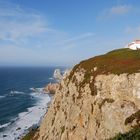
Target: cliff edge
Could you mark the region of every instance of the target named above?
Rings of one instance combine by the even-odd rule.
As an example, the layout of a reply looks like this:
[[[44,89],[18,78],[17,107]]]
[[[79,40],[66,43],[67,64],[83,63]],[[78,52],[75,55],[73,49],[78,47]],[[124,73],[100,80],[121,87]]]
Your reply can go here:
[[[100,56],[97,56],[81,62],[73,68],[69,75],[64,78],[61,82],[59,89],[57,90],[53,100],[48,111],[45,116],[38,131],[35,136],[38,140],[102,140],[109,139],[113,137],[119,133],[125,133],[131,130],[140,126],[140,50],[119,49]]]

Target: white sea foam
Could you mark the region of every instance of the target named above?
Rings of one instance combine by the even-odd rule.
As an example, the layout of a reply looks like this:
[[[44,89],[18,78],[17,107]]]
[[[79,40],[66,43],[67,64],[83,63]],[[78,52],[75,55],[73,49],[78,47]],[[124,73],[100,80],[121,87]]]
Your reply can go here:
[[[38,95],[36,93],[38,93],[42,94],[43,92],[43,88],[30,88],[31,91],[35,93],[36,94],[34,95]]]
[[[0,99],[4,98],[6,96],[0,96]]]
[[[37,90],[40,90],[40,92],[36,93],[31,93],[31,97],[32,95],[33,97],[38,99],[38,101],[36,105],[27,109],[29,110],[27,112],[23,112],[18,115],[17,119],[2,132],[0,134],[0,139],[7,140],[16,140],[24,134],[28,132],[28,129],[35,125],[37,125],[40,121],[42,117],[43,117],[47,110],[47,105],[50,101],[51,99],[52,98],[48,96],[50,95],[45,94],[41,94],[41,88]]]
[[[10,95],[14,95],[21,94],[26,94],[24,92],[16,91],[10,91]]]
[[[30,88],[31,92],[34,88],[32,88],[34,87]]]
[[[2,125],[0,123],[0,129],[3,128],[4,128],[11,124],[10,122]]]
[[[51,77],[50,76],[49,80],[53,80],[55,78]]]

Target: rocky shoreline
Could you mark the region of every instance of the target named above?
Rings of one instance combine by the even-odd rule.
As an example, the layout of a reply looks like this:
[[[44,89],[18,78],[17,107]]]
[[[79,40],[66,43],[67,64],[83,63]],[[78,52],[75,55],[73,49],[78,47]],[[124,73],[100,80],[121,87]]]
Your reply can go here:
[[[54,72],[53,77],[54,78],[56,82],[55,83],[51,83],[47,84],[44,88],[43,86],[42,94],[48,94],[52,99],[54,95],[58,89],[59,89],[61,80],[68,74],[69,70],[66,70],[62,76],[62,72],[58,69],[57,68]],[[23,140],[30,140],[35,139],[33,140],[38,140],[38,136],[35,134],[37,134],[39,130],[38,129],[41,124],[42,120],[44,117],[43,117],[37,125],[35,126],[30,127],[25,134],[22,135],[20,139]],[[36,92],[40,92],[39,90],[35,88],[32,88],[30,89]],[[47,110],[49,109],[51,102],[51,100],[47,105]]]

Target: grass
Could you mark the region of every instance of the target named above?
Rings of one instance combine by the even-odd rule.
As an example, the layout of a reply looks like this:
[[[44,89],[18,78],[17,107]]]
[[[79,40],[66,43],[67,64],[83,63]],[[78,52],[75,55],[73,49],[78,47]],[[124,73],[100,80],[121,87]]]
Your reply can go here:
[[[106,74],[111,73],[117,74],[126,73],[134,73],[139,71],[140,69],[140,50],[121,49],[120,49],[119,50],[115,50],[108,53],[104,55],[94,57],[84,61],[79,64],[80,67],[83,68],[89,72],[93,67],[97,67],[98,73],[102,73]]]
[[[38,140],[38,138],[36,137],[34,137],[37,131],[36,129],[32,130],[28,133],[28,134],[24,136],[21,140]]]
[[[140,140],[140,128],[135,128],[137,129],[134,129],[124,134],[119,134],[113,138],[109,139],[110,140]]]

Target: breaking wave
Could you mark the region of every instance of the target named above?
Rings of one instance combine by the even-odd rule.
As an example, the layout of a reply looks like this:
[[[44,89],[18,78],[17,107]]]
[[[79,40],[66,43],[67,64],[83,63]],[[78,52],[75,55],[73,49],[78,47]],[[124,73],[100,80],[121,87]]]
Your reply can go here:
[[[36,98],[38,100],[34,106],[29,108],[28,108],[26,112],[19,113],[17,118],[14,119],[14,122],[12,119],[11,122],[1,125],[0,124],[0,128],[4,129],[4,131],[2,132],[0,132],[0,138],[3,138],[3,140],[18,140],[18,138],[28,133],[30,127],[31,128],[35,126],[38,126],[42,118],[46,112],[47,111],[47,107],[51,100],[51,97],[47,94],[43,94],[42,91],[43,91],[42,88],[38,88],[36,89],[40,92],[32,92],[31,91],[30,96]],[[12,91],[9,93],[14,94],[24,94],[24,92]]]
[[[10,91],[10,95],[14,95],[21,94],[26,94],[24,92],[16,91]]]
[[[8,122],[10,123],[1,124],[3,125],[0,124],[0,129],[4,128],[10,125],[12,123]]]
[[[0,96],[0,99],[4,98],[6,96]]]

